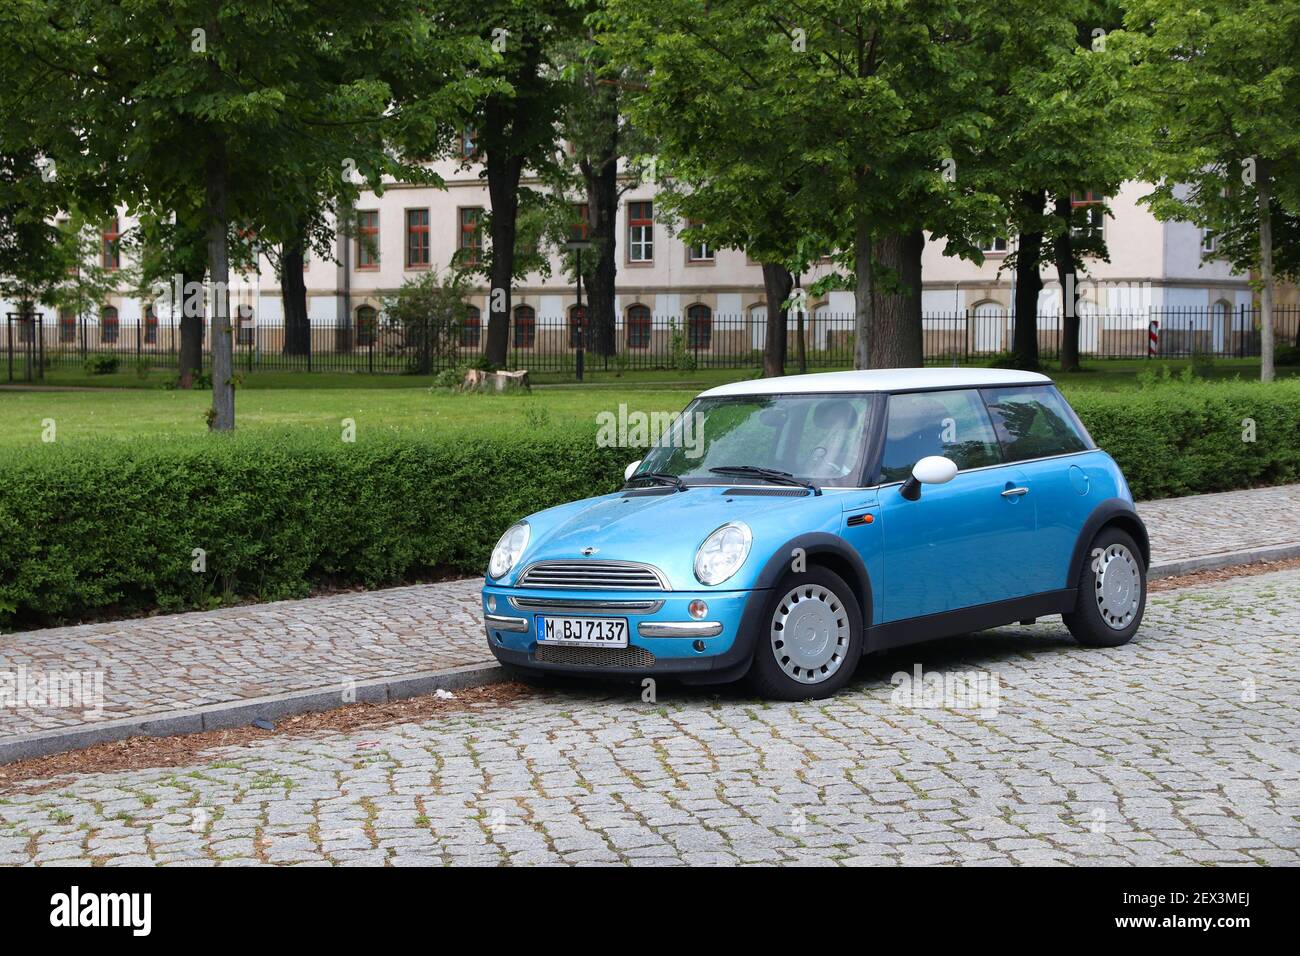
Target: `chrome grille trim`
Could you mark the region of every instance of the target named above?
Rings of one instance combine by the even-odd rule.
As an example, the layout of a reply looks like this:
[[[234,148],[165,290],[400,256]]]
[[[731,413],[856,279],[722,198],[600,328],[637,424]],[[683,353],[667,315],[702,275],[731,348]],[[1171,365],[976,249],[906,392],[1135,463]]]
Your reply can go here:
[[[516,583],[516,587],[558,588],[604,590],[669,590],[668,583],[662,572],[650,565],[637,562],[605,560],[583,561],[560,561],[538,561],[523,569]]]
[[[512,606],[518,610],[534,611],[583,613],[610,611],[629,613],[653,613],[661,609],[664,603],[662,600],[599,600],[513,596],[509,599]]]

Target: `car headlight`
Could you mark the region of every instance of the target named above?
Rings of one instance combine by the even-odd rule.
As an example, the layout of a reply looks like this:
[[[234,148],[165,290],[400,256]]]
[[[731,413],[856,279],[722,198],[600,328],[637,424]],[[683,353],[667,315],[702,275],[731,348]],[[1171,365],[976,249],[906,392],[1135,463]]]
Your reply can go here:
[[[749,553],[752,537],[749,527],[740,522],[731,522],[717,529],[706,538],[697,551],[694,563],[695,576],[704,585],[715,585],[727,581],[741,566]]]
[[[494,578],[500,578],[515,566],[528,544],[530,533],[528,522],[521,521],[511,526],[502,536],[493,549],[489,564],[489,575]]]

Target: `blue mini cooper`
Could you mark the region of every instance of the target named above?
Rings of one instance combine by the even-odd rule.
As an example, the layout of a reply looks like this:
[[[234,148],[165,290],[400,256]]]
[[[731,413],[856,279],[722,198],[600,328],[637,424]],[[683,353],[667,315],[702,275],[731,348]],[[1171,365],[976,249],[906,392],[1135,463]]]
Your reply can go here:
[[[643,459],[628,466],[623,490],[537,512],[507,529],[491,554],[483,596],[487,640],[498,660],[519,670],[638,678],[668,676],[697,684],[748,678],[759,695],[781,699],[825,698],[849,681],[862,654],[1059,613],[1080,644],[1109,648],[1129,642],[1144,615],[1149,540],[1119,466],[1098,447],[1050,379],[1038,374],[994,369],[926,368],[813,374],[731,383],[701,393]]]

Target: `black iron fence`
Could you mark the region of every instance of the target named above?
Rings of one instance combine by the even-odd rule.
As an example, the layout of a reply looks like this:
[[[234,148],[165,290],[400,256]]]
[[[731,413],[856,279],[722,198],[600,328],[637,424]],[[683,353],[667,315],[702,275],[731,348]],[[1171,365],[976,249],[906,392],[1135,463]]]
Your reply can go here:
[[[614,331],[612,351],[603,354],[595,331],[562,317],[515,315],[508,328],[508,367],[548,373],[575,372],[580,346],[588,369],[633,370],[761,367],[767,331],[762,314],[706,314],[694,309],[687,316],[636,314],[621,317]],[[312,326],[309,336],[291,342],[282,326],[250,325],[233,330],[236,371],[327,371],[373,373],[428,373],[470,364],[482,355],[487,336],[487,323],[437,330],[379,322],[347,327]],[[56,319],[8,313],[4,329],[5,374],[10,381],[41,379],[46,370],[122,371],[178,368],[181,335],[178,323],[148,320],[133,323]],[[1246,357],[1259,355],[1258,309],[1159,309],[1154,311],[1080,315],[1079,346],[1083,357],[1107,358],[1215,356]],[[922,323],[924,359],[941,364],[989,360],[1012,349],[1015,315],[981,308],[974,311],[924,314]],[[802,328],[791,318],[787,343],[787,367],[831,368],[852,366],[854,346],[854,315],[821,311],[804,316]],[[1049,360],[1059,356],[1065,326],[1059,315],[1039,315],[1037,333],[1040,356]],[[1278,344],[1295,343],[1300,322],[1300,307],[1275,310],[1275,326]],[[204,362],[210,361],[205,329]]]

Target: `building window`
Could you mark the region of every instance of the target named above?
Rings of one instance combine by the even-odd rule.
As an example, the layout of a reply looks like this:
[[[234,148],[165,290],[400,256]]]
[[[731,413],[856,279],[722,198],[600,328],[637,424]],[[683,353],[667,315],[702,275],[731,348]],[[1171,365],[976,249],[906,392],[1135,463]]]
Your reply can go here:
[[[533,348],[535,339],[535,311],[531,306],[521,305],[514,310],[514,348]]]
[[[481,340],[481,312],[476,306],[467,306],[465,317],[460,329],[459,342],[462,347],[473,348],[479,347]]]
[[[65,308],[59,311],[59,327],[58,340],[62,343],[68,343],[75,342],[76,338],[76,316],[73,310]]]
[[[588,241],[590,237],[590,214],[589,203],[573,203],[572,208],[572,221],[570,225],[569,236],[569,241]]]
[[[460,152],[463,160],[478,161],[480,153],[478,152],[476,130],[472,128],[465,128],[461,130],[459,138],[460,144]]]
[[[356,269],[361,270],[375,270],[379,268],[379,212],[375,210],[358,212],[356,259]]]
[[[654,254],[653,231],[653,203],[648,201],[628,203],[628,237],[629,261],[636,263],[648,263],[653,261]]]
[[[571,348],[579,348],[584,346],[584,335],[586,312],[586,306],[573,305],[569,311],[569,344]]]
[[[687,261],[694,263],[711,263],[715,260],[714,250],[705,242],[699,242],[687,245]],[[699,220],[690,220],[688,226],[696,226],[700,225]]]
[[[1216,233],[1210,229],[1206,228],[1202,229],[1201,248],[1202,253],[1206,255],[1214,255],[1218,250],[1218,238]]]
[[[1008,241],[1006,237],[999,236],[985,239],[981,241],[980,248],[984,254],[1005,254],[1008,250]]]
[[[708,349],[711,344],[712,321],[711,310],[706,306],[699,303],[688,308],[687,313],[687,324],[688,346],[693,349]]]
[[[102,233],[101,263],[103,268],[110,271],[114,271],[120,269],[120,241],[119,220],[115,218],[105,228]]]
[[[634,305],[628,308],[626,319],[626,335],[627,347],[633,349],[644,349],[649,347],[651,338],[651,312],[649,308],[643,305]]]
[[[462,255],[462,261],[468,265],[477,265],[480,259],[481,247],[481,240],[480,223],[483,210],[482,207],[464,207],[459,210],[459,232],[458,247]]]
[[[156,344],[158,340],[158,319],[154,307],[150,305],[146,307],[144,319],[144,343],[149,344]]]
[[[377,311],[373,306],[363,305],[356,310],[356,344],[360,347],[371,347],[375,344],[377,323]]]
[[[1075,216],[1075,223],[1072,227],[1072,234],[1077,238],[1085,239],[1100,235],[1104,225],[1105,209],[1105,196],[1095,190],[1071,195],[1071,209]],[[1083,209],[1082,216],[1078,215],[1077,211]]]
[[[101,311],[101,344],[113,344],[118,341],[119,325],[118,309],[111,306],[104,306]]]
[[[406,214],[406,268],[411,269],[429,268],[430,263],[429,226],[429,209],[407,209]]]

